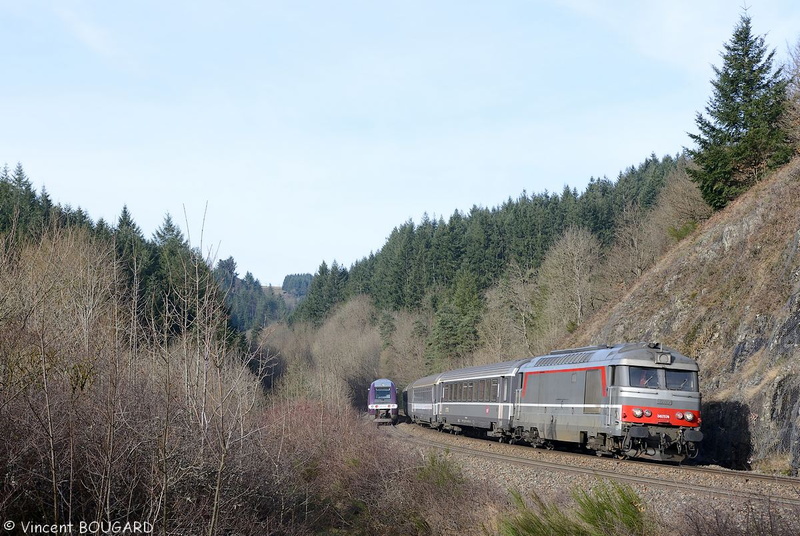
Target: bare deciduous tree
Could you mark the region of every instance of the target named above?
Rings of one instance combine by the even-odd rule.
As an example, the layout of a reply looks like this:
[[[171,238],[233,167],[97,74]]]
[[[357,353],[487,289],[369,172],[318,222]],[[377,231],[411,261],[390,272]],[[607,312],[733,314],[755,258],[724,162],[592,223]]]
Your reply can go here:
[[[381,352],[380,371],[379,375],[392,379],[399,385],[405,385],[418,378],[421,372],[425,370],[425,362],[426,340],[431,320],[428,314],[421,312],[398,311],[392,314],[394,329],[389,344],[384,347]]]
[[[535,345],[537,319],[540,315],[536,274],[531,270],[525,270],[516,263],[512,263],[497,286],[486,292],[486,311],[479,326],[479,331],[482,348],[477,352],[476,364],[488,363],[511,359],[515,357],[533,353]]]
[[[667,176],[666,184],[659,196],[658,202],[652,212],[652,216],[661,231],[671,235],[675,238],[679,239],[682,233],[691,230],[699,223],[710,217],[712,210],[703,199],[699,189],[687,174],[685,166],[680,166]]]
[[[581,324],[586,316],[594,310],[595,287],[594,281],[597,270],[602,261],[600,243],[587,229],[570,227],[549,251],[540,271],[540,282],[546,288],[547,302],[547,315],[571,329]]]

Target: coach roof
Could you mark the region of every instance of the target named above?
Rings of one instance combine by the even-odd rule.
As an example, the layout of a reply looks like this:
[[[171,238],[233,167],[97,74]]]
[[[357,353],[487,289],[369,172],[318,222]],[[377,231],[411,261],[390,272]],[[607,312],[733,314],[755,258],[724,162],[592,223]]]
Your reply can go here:
[[[438,382],[449,381],[457,381],[471,379],[475,379],[506,376],[511,376],[515,374],[521,366],[533,359],[529,357],[523,359],[467,368],[450,371],[442,373]]]
[[[434,385],[437,381],[441,374],[437,373],[432,375],[421,378],[416,380],[407,386],[404,390],[405,391],[412,389],[424,387],[428,387]]]

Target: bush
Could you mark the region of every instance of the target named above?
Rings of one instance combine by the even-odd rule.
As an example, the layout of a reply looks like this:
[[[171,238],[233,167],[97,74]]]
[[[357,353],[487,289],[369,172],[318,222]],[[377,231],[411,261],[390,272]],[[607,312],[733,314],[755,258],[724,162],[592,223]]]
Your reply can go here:
[[[529,506],[518,492],[512,493],[518,512],[500,522],[500,533],[506,536],[603,536],[611,534],[629,536],[644,536],[656,533],[652,531],[653,523],[648,522],[649,517],[641,499],[632,488],[615,483],[608,484],[604,483],[591,492],[580,489],[573,490],[573,497],[576,502],[576,508],[572,511],[566,511],[554,504],[548,504],[534,493],[533,499],[533,507]]]

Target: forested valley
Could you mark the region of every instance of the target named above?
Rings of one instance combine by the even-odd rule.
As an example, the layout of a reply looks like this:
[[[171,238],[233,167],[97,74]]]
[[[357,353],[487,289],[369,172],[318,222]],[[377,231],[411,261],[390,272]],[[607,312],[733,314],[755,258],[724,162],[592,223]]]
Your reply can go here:
[[[289,324],[269,330],[263,344],[282,356],[285,344],[308,346],[310,356],[317,347],[321,357],[304,361],[326,369],[332,361],[351,361],[344,396],[361,400],[370,380],[383,374],[402,384],[424,375],[457,367],[507,360],[549,351],[556,343],[610,301],[615,300],[670,247],[712,213],[687,175],[684,155],[657,157],[653,154],[643,162],[624,171],[614,180],[593,178],[583,193],[567,187],[559,193],[523,194],[495,208],[474,207],[467,215],[457,211],[447,220],[424,217],[420,223],[409,221],[392,230],[383,248],[348,268],[323,262],[312,280],[308,295],[291,316]]]

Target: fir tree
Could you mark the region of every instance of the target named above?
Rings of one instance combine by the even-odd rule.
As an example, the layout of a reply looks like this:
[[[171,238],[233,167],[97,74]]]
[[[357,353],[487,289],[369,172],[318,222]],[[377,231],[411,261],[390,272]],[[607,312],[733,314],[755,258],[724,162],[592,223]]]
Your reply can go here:
[[[239,274],[236,272],[237,264],[232,256],[227,259],[218,261],[216,269],[214,270],[215,276],[220,285],[223,292],[230,292],[234,287]]]
[[[722,68],[713,67],[717,78],[712,81],[713,94],[706,108],[707,118],[698,112],[696,120],[700,133],[689,135],[697,145],[697,149],[688,150],[698,167],[690,170],[691,177],[697,183],[706,202],[715,209],[721,209],[760,179],[766,171],[786,162],[791,155],[791,148],[786,134],[779,125],[786,103],[786,82],[782,77],[782,68],[773,71],[774,50],[769,53],[762,37],[753,35],[750,16],[743,13],[730,41],[724,45]]]
[[[171,216],[168,212],[160,228],[156,230],[153,236],[153,240],[157,246],[164,246],[171,243],[181,246],[188,246],[180,229],[173,221]]]
[[[135,222],[126,204],[118,219],[114,234],[115,247],[120,265],[127,277],[129,283],[137,294],[142,293],[144,280],[151,270],[153,252],[152,248],[148,245],[140,228]]]

